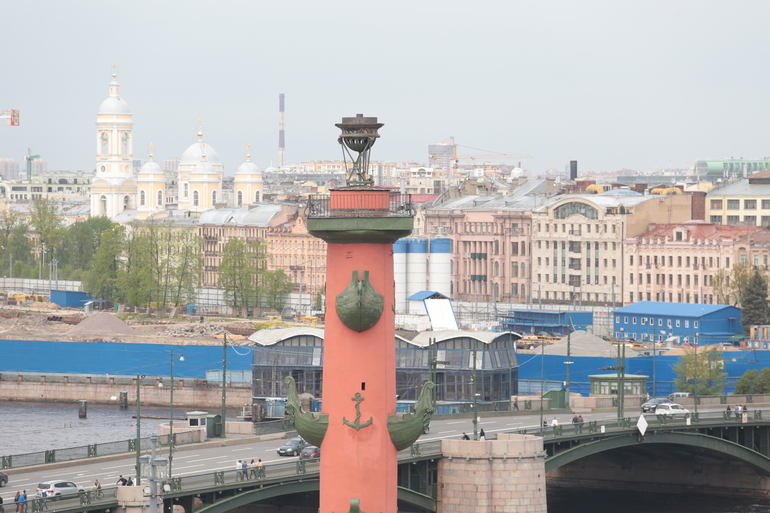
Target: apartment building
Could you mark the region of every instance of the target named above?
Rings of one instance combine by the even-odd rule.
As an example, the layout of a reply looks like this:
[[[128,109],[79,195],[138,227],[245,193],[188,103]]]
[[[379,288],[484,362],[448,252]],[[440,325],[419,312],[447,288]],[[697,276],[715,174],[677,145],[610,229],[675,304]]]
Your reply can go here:
[[[714,224],[735,225],[740,224],[750,226],[770,226],[770,171],[762,171],[752,175],[748,178],[740,179],[712,189],[707,193],[706,212],[706,220]]]
[[[652,196],[623,189],[614,189],[601,194],[585,194],[561,195],[550,200],[546,205],[532,213],[532,300],[545,303],[615,305],[627,297],[622,290],[624,271],[623,240],[644,233],[651,223],[688,221],[692,216],[692,196],[684,195]]]
[[[683,223],[654,225],[648,230],[636,237],[630,237],[623,242],[627,267],[623,279],[624,300],[629,303],[640,301],[717,304],[718,300],[713,289],[713,278],[721,269],[729,273],[736,263],[751,264],[767,269],[770,252],[767,247],[770,240],[770,230],[753,226],[725,226],[702,221],[691,220]]]
[[[291,277],[297,291],[301,293],[313,296],[324,292],[326,271],[326,254],[327,246],[326,242],[309,234],[306,225],[306,217],[297,215],[280,223],[275,223],[268,228],[266,240],[270,257],[268,268],[272,270],[282,269]]]

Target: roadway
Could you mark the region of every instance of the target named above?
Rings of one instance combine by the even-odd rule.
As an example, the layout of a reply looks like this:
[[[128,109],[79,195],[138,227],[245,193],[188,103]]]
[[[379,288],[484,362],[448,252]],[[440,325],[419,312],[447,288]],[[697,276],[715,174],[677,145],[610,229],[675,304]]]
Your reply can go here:
[[[47,480],[60,479],[71,481],[89,490],[97,478],[104,489],[113,487],[120,475],[135,477],[135,454],[126,454],[40,466],[6,470],[10,480],[6,487],[0,490],[7,512],[10,504],[12,508],[15,491],[26,490],[31,498],[39,483]],[[174,454],[172,469],[174,478],[223,470],[235,470],[237,460],[262,459],[264,466],[273,463],[290,461],[295,458],[277,456],[277,448],[284,442],[280,439],[258,441],[257,437],[229,438],[212,443],[180,446]],[[533,431],[539,428],[540,416],[539,412],[521,413],[509,416],[481,418],[477,429],[483,429],[488,436],[503,432],[508,432],[523,428]],[[429,433],[422,435],[418,442],[423,442],[444,439],[459,439],[464,431],[473,438],[473,424],[471,419],[432,420]],[[544,416],[550,427],[554,415],[567,434],[573,417],[573,413],[558,413],[548,412]],[[611,421],[617,419],[617,411],[609,411],[583,414],[584,421]],[[639,408],[626,408],[626,417],[638,417]],[[166,451],[159,451],[159,456],[167,456]]]

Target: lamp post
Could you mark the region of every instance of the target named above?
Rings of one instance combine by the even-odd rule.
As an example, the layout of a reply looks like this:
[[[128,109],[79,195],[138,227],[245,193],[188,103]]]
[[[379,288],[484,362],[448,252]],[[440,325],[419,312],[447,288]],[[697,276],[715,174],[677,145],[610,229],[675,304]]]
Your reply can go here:
[[[476,380],[477,376],[477,354],[476,341],[475,339],[472,351],[472,356],[473,360],[472,365],[472,388],[473,414],[474,440],[478,440],[478,426],[477,403],[477,384]]]
[[[567,327],[568,329],[567,340],[566,367],[565,400],[566,406],[569,410],[570,404],[570,388],[571,384],[570,379],[570,371],[572,362],[570,357],[571,341],[571,333],[573,326],[572,322],[571,317],[568,317],[568,323]]]
[[[543,429],[543,406],[544,384],[544,344],[542,340],[540,341],[541,351],[541,380],[540,403],[540,424],[541,434],[545,435],[544,434]]]
[[[223,337],[223,361],[222,384],[222,393],[221,416],[222,428],[221,437],[226,439],[226,373],[227,351],[227,334],[225,333]]]
[[[136,486],[140,485],[141,481],[141,465],[140,461],[141,449],[141,427],[140,429],[141,422],[140,401],[141,379],[145,376],[141,374],[137,374],[136,381],[136,439],[135,443],[136,459],[135,467],[136,477]]]
[[[698,410],[698,377],[697,360],[698,338],[698,333],[695,334],[694,359],[693,371],[694,381],[694,411],[697,416]]]
[[[174,360],[174,356],[180,356],[179,361],[184,361],[184,357],[182,354],[169,351],[170,363],[170,403],[169,426],[169,447],[168,470],[168,478],[172,478],[172,463],[174,446],[173,421],[174,380],[173,368]],[[162,382],[158,385],[162,388]]]

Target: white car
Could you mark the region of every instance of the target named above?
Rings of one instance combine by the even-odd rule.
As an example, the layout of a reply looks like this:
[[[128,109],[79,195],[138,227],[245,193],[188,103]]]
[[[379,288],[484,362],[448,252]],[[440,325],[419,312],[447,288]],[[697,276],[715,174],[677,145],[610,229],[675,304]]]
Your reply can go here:
[[[37,497],[42,497],[42,492],[45,491],[48,497],[54,500],[57,498],[61,498],[71,496],[77,496],[80,492],[84,491],[84,488],[72,482],[64,480],[48,480],[50,481],[41,482],[36,490]]]
[[[655,415],[659,415],[672,418],[679,417],[685,418],[685,417],[689,416],[690,411],[680,405],[676,403],[662,403],[658,404],[655,410]]]

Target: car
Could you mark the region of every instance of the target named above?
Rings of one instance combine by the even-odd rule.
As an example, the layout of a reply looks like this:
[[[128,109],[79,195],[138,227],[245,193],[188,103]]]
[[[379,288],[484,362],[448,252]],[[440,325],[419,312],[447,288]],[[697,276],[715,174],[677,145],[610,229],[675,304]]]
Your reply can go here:
[[[50,480],[39,483],[36,492],[37,496],[41,497],[44,490],[49,498],[62,498],[72,496],[77,496],[79,493],[84,491],[84,488],[70,481],[62,480]]]
[[[669,403],[674,402],[666,398],[654,398],[642,404],[641,408],[643,413],[655,413],[656,409],[659,404]]]
[[[8,482],[9,479],[7,474],[0,472],[0,487],[4,487]]]
[[[296,438],[288,441],[277,450],[278,455],[283,456],[295,456],[299,455],[304,448],[311,445],[302,438]]]
[[[312,445],[308,445],[300,451],[299,459],[320,459],[321,452],[319,447]]]
[[[654,414],[662,416],[674,418],[677,417],[688,417],[690,412],[682,406],[676,403],[660,403],[657,407]]]
[[[691,393],[687,392],[674,392],[668,396],[668,400],[669,399],[673,401],[678,398],[689,397],[691,396]]]

